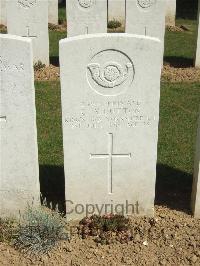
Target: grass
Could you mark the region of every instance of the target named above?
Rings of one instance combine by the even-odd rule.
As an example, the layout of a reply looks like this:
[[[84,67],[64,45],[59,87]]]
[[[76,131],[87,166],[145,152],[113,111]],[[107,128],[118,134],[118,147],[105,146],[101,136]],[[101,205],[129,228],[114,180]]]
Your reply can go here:
[[[62,139],[61,118],[61,113],[60,90],[60,86],[59,82],[36,82],[35,87],[36,85],[36,96],[37,116],[38,136],[39,154],[39,158],[40,164],[45,165],[63,165]]]
[[[67,34],[64,32],[49,31],[49,40],[50,48],[49,46],[50,50],[50,62],[55,65],[58,65],[59,47],[59,40],[64,39],[62,38],[66,38]]]
[[[179,19],[181,20],[177,20],[176,25],[178,26],[183,25],[187,26],[190,30],[189,31],[179,32],[172,32],[166,31],[165,38],[165,61],[173,63],[178,65],[182,64],[187,66],[192,64],[195,53],[196,47],[196,36],[197,28],[196,21],[190,20],[185,20]]]
[[[58,11],[59,23],[60,24],[67,22],[66,21],[66,7],[64,6],[60,6]]]
[[[158,151],[158,163],[164,164],[188,173],[192,173],[193,169],[194,145],[196,134],[197,121],[199,105],[200,101],[200,83],[177,83],[173,84],[167,83],[163,83],[161,89],[160,114],[159,138]]]

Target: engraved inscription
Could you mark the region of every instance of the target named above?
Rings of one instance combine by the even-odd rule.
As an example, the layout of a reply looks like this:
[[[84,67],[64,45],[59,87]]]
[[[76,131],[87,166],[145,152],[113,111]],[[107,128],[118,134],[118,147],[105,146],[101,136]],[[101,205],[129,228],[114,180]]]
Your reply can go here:
[[[0,115],[0,125],[1,131],[3,129],[6,124],[7,120],[7,117],[4,115]],[[3,133],[3,132],[2,131],[2,133]]]
[[[94,0],[78,0],[79,5],[84,8],[88,8],[92,6],[94,2]]]
[[[0,122],[6,122],[6,116],[1,116],[0,114]]]
[[[87,66],[87,79],[90,86],[95,92],[104,96],[116,96],[124,92],[129,88],[133,81],[135,73],[134,66],[131,60],[127,55],[120,51],[116,50],[109,49],[101,51],[93,56],[90,62]]]
[[[148,127],[155,121],[155,117],[151,115],[150,117],[147,112],[145,112],[145,103],[130,98],[116,101],[95,102],[97,101],[81,101],[79,108],[68,111],[68,115],[64,119],[66,126],[72,129],[83,129],[87,128],[94,129],[105,129],[116,130],[125,128]],[[72,113],[72,115],[69,114]]]
[[[92,154],[91,152],[90,157],[92,159],[104,159],[104,158],[108,159],[108,190],[109,194],[113,193],[113,158],[127,158],[131,159],[131,153],[123,153],[115,154],[113,151],[113,133],[108,133],[108,142],[109,140],[108,149],[108,153],[100,154]]]
[[[156,0],[138,0],[138,5],[143,8],[145,8],[143,9],[149,8],[155,4],[156,2]]]
[[[0,57],[0,70],[1,72],[6,71],[15,71],[19,72],[24,71],[24,64],[22,63],[18,63],[14,64],[12,63],[8,63],[10,62],[1,56]]]
[[[28,9],[34,6],[37,2],[37,0],[18,0],[18,4],[23,8]]]
[[[35,35],[31,35],[30,32],[30,27],[28,26],[26,26],[27,31],[26,35],[22,36],[23,37],[36,38],[38,37]]]

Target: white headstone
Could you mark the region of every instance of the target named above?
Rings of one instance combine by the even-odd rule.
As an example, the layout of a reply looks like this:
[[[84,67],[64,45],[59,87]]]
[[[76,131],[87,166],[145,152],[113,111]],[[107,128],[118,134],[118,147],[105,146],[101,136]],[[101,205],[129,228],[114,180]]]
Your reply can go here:
[[[67,36],[70,37],[78,35],[86,34],[99,33],[106,33],[107,31],[107,0],[67,0],[66,2],[67,18]]]
[[[176,0],[165,0],[166,2],[166,10],[165,8],[166,12],[165,10],[166,14],[166,25],[168,25],[175,26],[176,14]]]
[[[8,0],[7,5],[7,29],[9,34],[17,35],[23,37],[28,37],[32,39],[33,43],[33,51],[34,63],[40,61],[47,66],[49,63],[49,47],[48,24],[48,0]]]
[[[103,206],[101,214],[112,211],[109,207],[106,211],[104,204],[112,204],[115,210],[117,204],[126,204],[128,214],[153,215],[156,173],[157,147],[159,111],[160,80],[161,64],[161,44],[158,39],[135,35],[125,34],[97,34],[95,35],[88,35],[65,39],[60,42],[60,55],[63,129],[65,166],[67,215],[68,219],[79,219],[84,216],[87,204],[92,204],[96,211]],[[126,203],[131,204],[135,207],[128,208]],[[85,207],[82,213],[80,203]]]
[[[0,215],[5,216],[18,214],[19,210],[26,208],[28,203],[31,204],[33,200],[35,204],[39,204],[39,178],[38,161],[37,138],[36,124],[35,101],[34,76],[32,62],[33,58],[32,53],[32,47],[31,40],[5,34],[0,34],[0,132],[1,130],[0,146]]]
[[[108,0],[108,19],[109,21],[114,20],[120,21],[122,24],[123,26],[125,23],[125,0]]]
[[[58,0],[48,0],[49,2],[48,10],[49,14],[48,17],[49,17],[48,19],[49,23],[54,24],[56,24],[57,26],[58,22]]]
[[[199,0],[198,15],[198,31],[197,38],[196,53],[195,66],[198,67],[200,67],[200,2]]]
[[[192,211],[195,217],[200,218],[200,117],[199,117],[197,134],[196,147],[196,152],[194,168],[193,185],[192,192],[192,196],[191,205]]]
[[[7,24],[6,17],[6,0],[0,0],[0,24],[2,25],[6,25]]]
[[[165,1],[161,0],[127,0],[126,5],[126,33],[140,34],[157,38],[164,42],[165,26]]]

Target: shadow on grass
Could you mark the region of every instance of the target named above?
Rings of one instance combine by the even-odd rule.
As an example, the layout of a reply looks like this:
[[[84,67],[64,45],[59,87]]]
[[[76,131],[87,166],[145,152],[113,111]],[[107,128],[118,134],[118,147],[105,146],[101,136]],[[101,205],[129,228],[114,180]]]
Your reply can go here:
[[[157,167],[157,172],[156,191],[155,204],[169,207],[169,208],[186,212],[186,213],[190,213],[190,205],[192,186],[192,175],[170,167],[166,165],[158,164]]]
[[[57,56],[50,56],[50,64],[51,64],[58,67],[59,65],[59,57]]]
[[[192,67],[194,66],[194,62],[193,59],[186,58],[173,56],[165,56],[164,58],[164,62],[170,64],[170,66],[177,68],[185,68]]]
[[[165,206],[169,208],[179,210],[190,214],[190,203],[192,184],[192,175],[170,167],[162,164],[157,164],[157,174],[156,189],[155,204]],[[47,200],[47,206],[50,206],[52,203],[53,208],[55,209],[57,205],[60,212],[65,214],[65,187],[64,170],[63,166],[41,165],[40,168],[40,183],[42,198]]]
[[[53,210],[54,209],[58,206],[58,211],[64,214],[65,214],[65,185],[64,172],[64,168],[63,166],[45,165],[40,165],[40,190],[42,197],[42,199],[45,199],[48,207],[50,207],[52,203]]]

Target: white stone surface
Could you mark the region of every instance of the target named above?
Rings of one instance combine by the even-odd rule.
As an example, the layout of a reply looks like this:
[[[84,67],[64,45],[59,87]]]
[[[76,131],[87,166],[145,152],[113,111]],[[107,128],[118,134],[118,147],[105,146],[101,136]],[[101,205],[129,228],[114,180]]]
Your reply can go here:
[[[67,36],[70,37],[83,34],[102,33],[106,33],[107,31],[107,1],[105,0],[66,0],[67,26]]]
[[[196,67],[200,67],[200,0],[199,2],[198,13],[197,17],[198,15],[198,28],[197,39],[196,52],[195,65]]]
[[[166,25],[170,25],[175,26],[176,12],[176,0],[165,0],[166,2]]]
[[[127,0],[126,5],[126,33],[140,34],[148,36],[155,37],[159,39],[164,43],[165,27],[165,1],[149,0]]]
[[[191,205],[192,211],[195,217],[200,218],[200,117],[199,117],[197,134],[196,147],[196,153],[194,167],[193,185],[192,192],[192,196]]]
[[[47,0],[49,1],[48,10],[49,13],[48,18],[49,23],[56,24],[57,26],[58,22],[58,0]]]
[[[7,25],[8,33],[11,34],[31,38],[33,42],[33,51],[34,63],[40,61],[46,65],[49,65],[49,47],[48,24],[48,0],[8,0],[7,5]]]
[[[111,20],[116,20],[121,22],[123,26],[125,23],[125,0],[108,0],[108,18],[109,22]]]
[[[84,207],[88,204],[97,204],[101,210],[102,204],[123,204],[127,202],[134,205],[136,209],[129,208],[128,214],[153,215],[156,173],[157,148],[159,109],[161,61],[161,44],[158,39],[128,34],[96,34],[77,37],[61,40],[60,47],[61,87],[64,148],[64,161],[65,167],[67,215],[68,219],[80,219],[85,213],[78,214],[71,210],[77,206],[77,211],[81,212],[81,203]],[[104,206],[101,214],[106,211]],[[112,212],[108,207],[107,212]]]
[[[0,0],[0,24],[5,25],[7,24],[6,17],[6,0]]]
[[[27,203],[31,204],[33,200],[35,204],[39,204],[39,178],[38,161],[37,138],[36,124],[35,101],[34,76],[32,62],[33,58],[32,53],[32,47],[31,40],[5,34],[0,34],[0,134],[0,216],[6,216],[19,214],[19,210],[22,210],[27,207]]]
[[[127,0],[126,3],[126,27],[125,31],[128,33],[145,35],[146,36],[155,37],[162,41],[162,51],[161,58],[162,66],[163,64],[164,47],[165,25],[165,1],[161,0],[160,1],[156,0]]]

